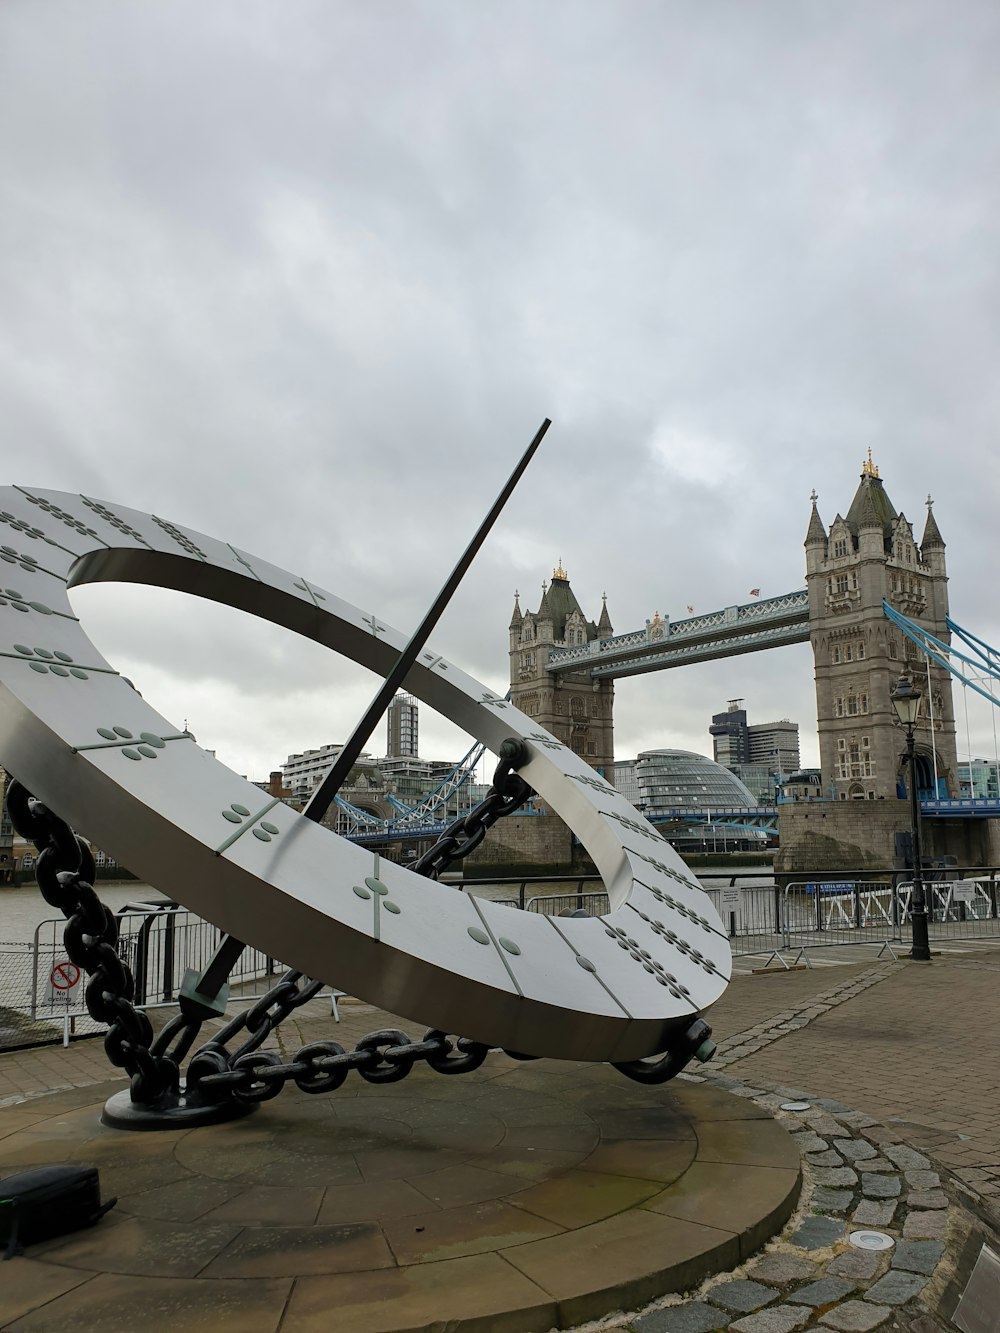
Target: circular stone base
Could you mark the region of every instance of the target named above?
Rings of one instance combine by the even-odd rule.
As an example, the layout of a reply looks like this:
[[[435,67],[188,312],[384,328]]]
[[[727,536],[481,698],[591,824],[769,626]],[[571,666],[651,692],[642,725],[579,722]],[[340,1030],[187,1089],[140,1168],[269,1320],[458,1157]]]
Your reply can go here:
[[[0,1326],[44,1309],[44,1326],[142,1328],[148,1333],[221,1325],[299,1333],[336,1323],[357,1333],[438,1326],[503,1333],[569,1328],[617,1309],[633,1309],[741,1263],[781,1227],[794,1208],[800,1186],[799,1153],[785,1130],[751,1102],[693,1082],[641,1087],[607,1067],[546,1060],[523,1064],[496,1053],[475,1073],[447,1079],[423,1067],[395,1085],[372,1086],[354,1077],[332,1096],[309,1096],[289,1087],[251,1119],[137,1135],[100,1125],[101,1104],[110,1088],[75,1089],[0,1110],[0,1176],[32,1165],[76,1160],[99,1166],[104,1196],[119,1195],[119,1204],[97,1227],[30,1247],[0,1286]]]
[[[133,1102],[128,1090],[113,1094],[106,1102],[101,1115],[102,1122],[109,1127],[132,1130],[155,1131],[181,1127],[192,1128],[227,1122],[244,1117],[257,1109],[257,1104],[243,1104],[231,1099],[219,1104],[188,1103],[183,1092],[165,1095],[150,1106]]]

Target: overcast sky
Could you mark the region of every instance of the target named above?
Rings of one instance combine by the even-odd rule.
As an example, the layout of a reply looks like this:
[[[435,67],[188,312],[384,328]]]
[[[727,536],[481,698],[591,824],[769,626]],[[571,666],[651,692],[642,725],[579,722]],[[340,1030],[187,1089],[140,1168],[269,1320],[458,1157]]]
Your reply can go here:
[[[5,0],[0,9],[0,414],[5,436],[3,483],[51,486],[138,507],[224,539],[321,583],[411,631],[544,416],[555,425],[432,640],[435,648],[499,691],[508,685],[507,630],[516,587],[527,610],[561,558],[584,610],[596,619],[604,591],[616,632],[638,628],[657,610],[674,618],[802,587],[810,490],[826,523],[849,506],[869,446],[892,500],[922,531],[928,491],[947,547],[952,615],[985,639],[998,644],[1000,360],[1000,7],[992,0],[594,2],[254,0]],[[292,751],[346,738],[375,688],[367,673],[252,619],[157,591],[107,586],[73,594],[94,641],[152,703],[238,771],[262,779]],[[616,701],[616,753],[670,745],[711,753],[709,715],[741,695],[752,721],[798,720],[805,763],[817,762],[811,651],[804,645],[619,682]],[[958,698],[959,753],[995,754],[990,708]],[[457,758],[466,739],[422,708],[422,754]]]

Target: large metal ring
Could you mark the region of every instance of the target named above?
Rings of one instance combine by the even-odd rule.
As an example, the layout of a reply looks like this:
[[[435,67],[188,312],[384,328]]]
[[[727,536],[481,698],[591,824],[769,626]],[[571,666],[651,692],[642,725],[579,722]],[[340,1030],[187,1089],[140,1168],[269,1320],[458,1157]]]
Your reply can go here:
[[[432,882],[345,840],[234,774],[148,705],[91,643],[68,601],[68,588],[97,581],[124,581],[176,589],[236,607],[320,643],[385,676],[407,641],[375,613],[357,609],[313,581],[165,519],[88,497],[34,489],[0,489],[0,550],[10,587],[0,587],[0,760],[43,802],[140,876],[234,935],[308,974],[413,1020],[527,1054],[625,1062],[668,1048],[673,1034],[719,997],[728,982],[732,958],[723,925],[697,882],[663,838],[589,765],[516,708],[428,647],[405,681],[405,688],[497,752],[505,740],[520,741],[529,757],[518,772],[578,835],[603,876],[612,909],[602,918],[572,919],[518,911]]]

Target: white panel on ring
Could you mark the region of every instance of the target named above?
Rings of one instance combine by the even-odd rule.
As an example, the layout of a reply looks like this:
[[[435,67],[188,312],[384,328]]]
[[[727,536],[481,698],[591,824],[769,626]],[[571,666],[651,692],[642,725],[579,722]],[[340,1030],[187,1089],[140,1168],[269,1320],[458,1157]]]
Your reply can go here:
[[[94,581],[125,581],[177,589],[228,604],[313,639],[384,675],[407,640],[372,611],[355,608],[319,583],[180,525],[107,501],[39,489],[2,488],[0,497],[0,760],[34,795],[137,874],[232,934],[312,976],[409,1018],[530,1055],[622,1061],[655,1053],[724,991],[732,968],[729,944],[713,906],[669,844],[590,766],[507,702],[427,647],[404,686],[495,751],[508,737],[524,741],[530,758],[519,772],[568,823],[591,854],[608,888],[612,909],[603,919],[551,918],[493,904],[412,873],[346,841],[271,798],[202,751],[190,736],[155,712],[94,648],[68,602],[67,588]]]

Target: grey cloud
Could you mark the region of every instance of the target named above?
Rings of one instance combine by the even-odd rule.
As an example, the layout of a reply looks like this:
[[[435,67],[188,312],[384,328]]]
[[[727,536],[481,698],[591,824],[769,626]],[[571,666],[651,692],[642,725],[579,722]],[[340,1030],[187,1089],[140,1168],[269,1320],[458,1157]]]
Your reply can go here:
[[[928,489],[948,546],[953,613],[988,641],[1000,641],[993,577],[998,480],[992,441],[998,415],[999,10],[987,0],[745,4],[445,3],[429,6],[264,2],[135,6],[119,0],[12,2],[0,9],[0,395],[8,434],[8,479],[101,494],[220,536],[310,577],[412,629],[543,415],[556,425],[434,638],[438,648],[495,687],[506,684],[506,627],[515,586],[528,606],[561,556],[584,608],[596,616],[605,589],[616,629],[630,630],[657,610],[672,616],[803,586],[803,539],[813,485],[826,521],[848,506],[869,444],[892,498],[920,528]],[[153,601],[109,600],[99,625],[137,677],[148,671],[174,717],[189,716],[201,740],[261,775],[295,748],[345,736],[369,688],[338,663],[321,664],[266,630],[221,630],[209,607],[191,607],[165,641]],[[706,750],[708,714],[742,694],[756,719],[792,715],[813,747],[814,703],[807,648],[621,683],[616,714],[620,752],[672,742]],[[973,710],[969,745],[993,752],[990,717]],[[461,742],[428,717],[425,748]]]

